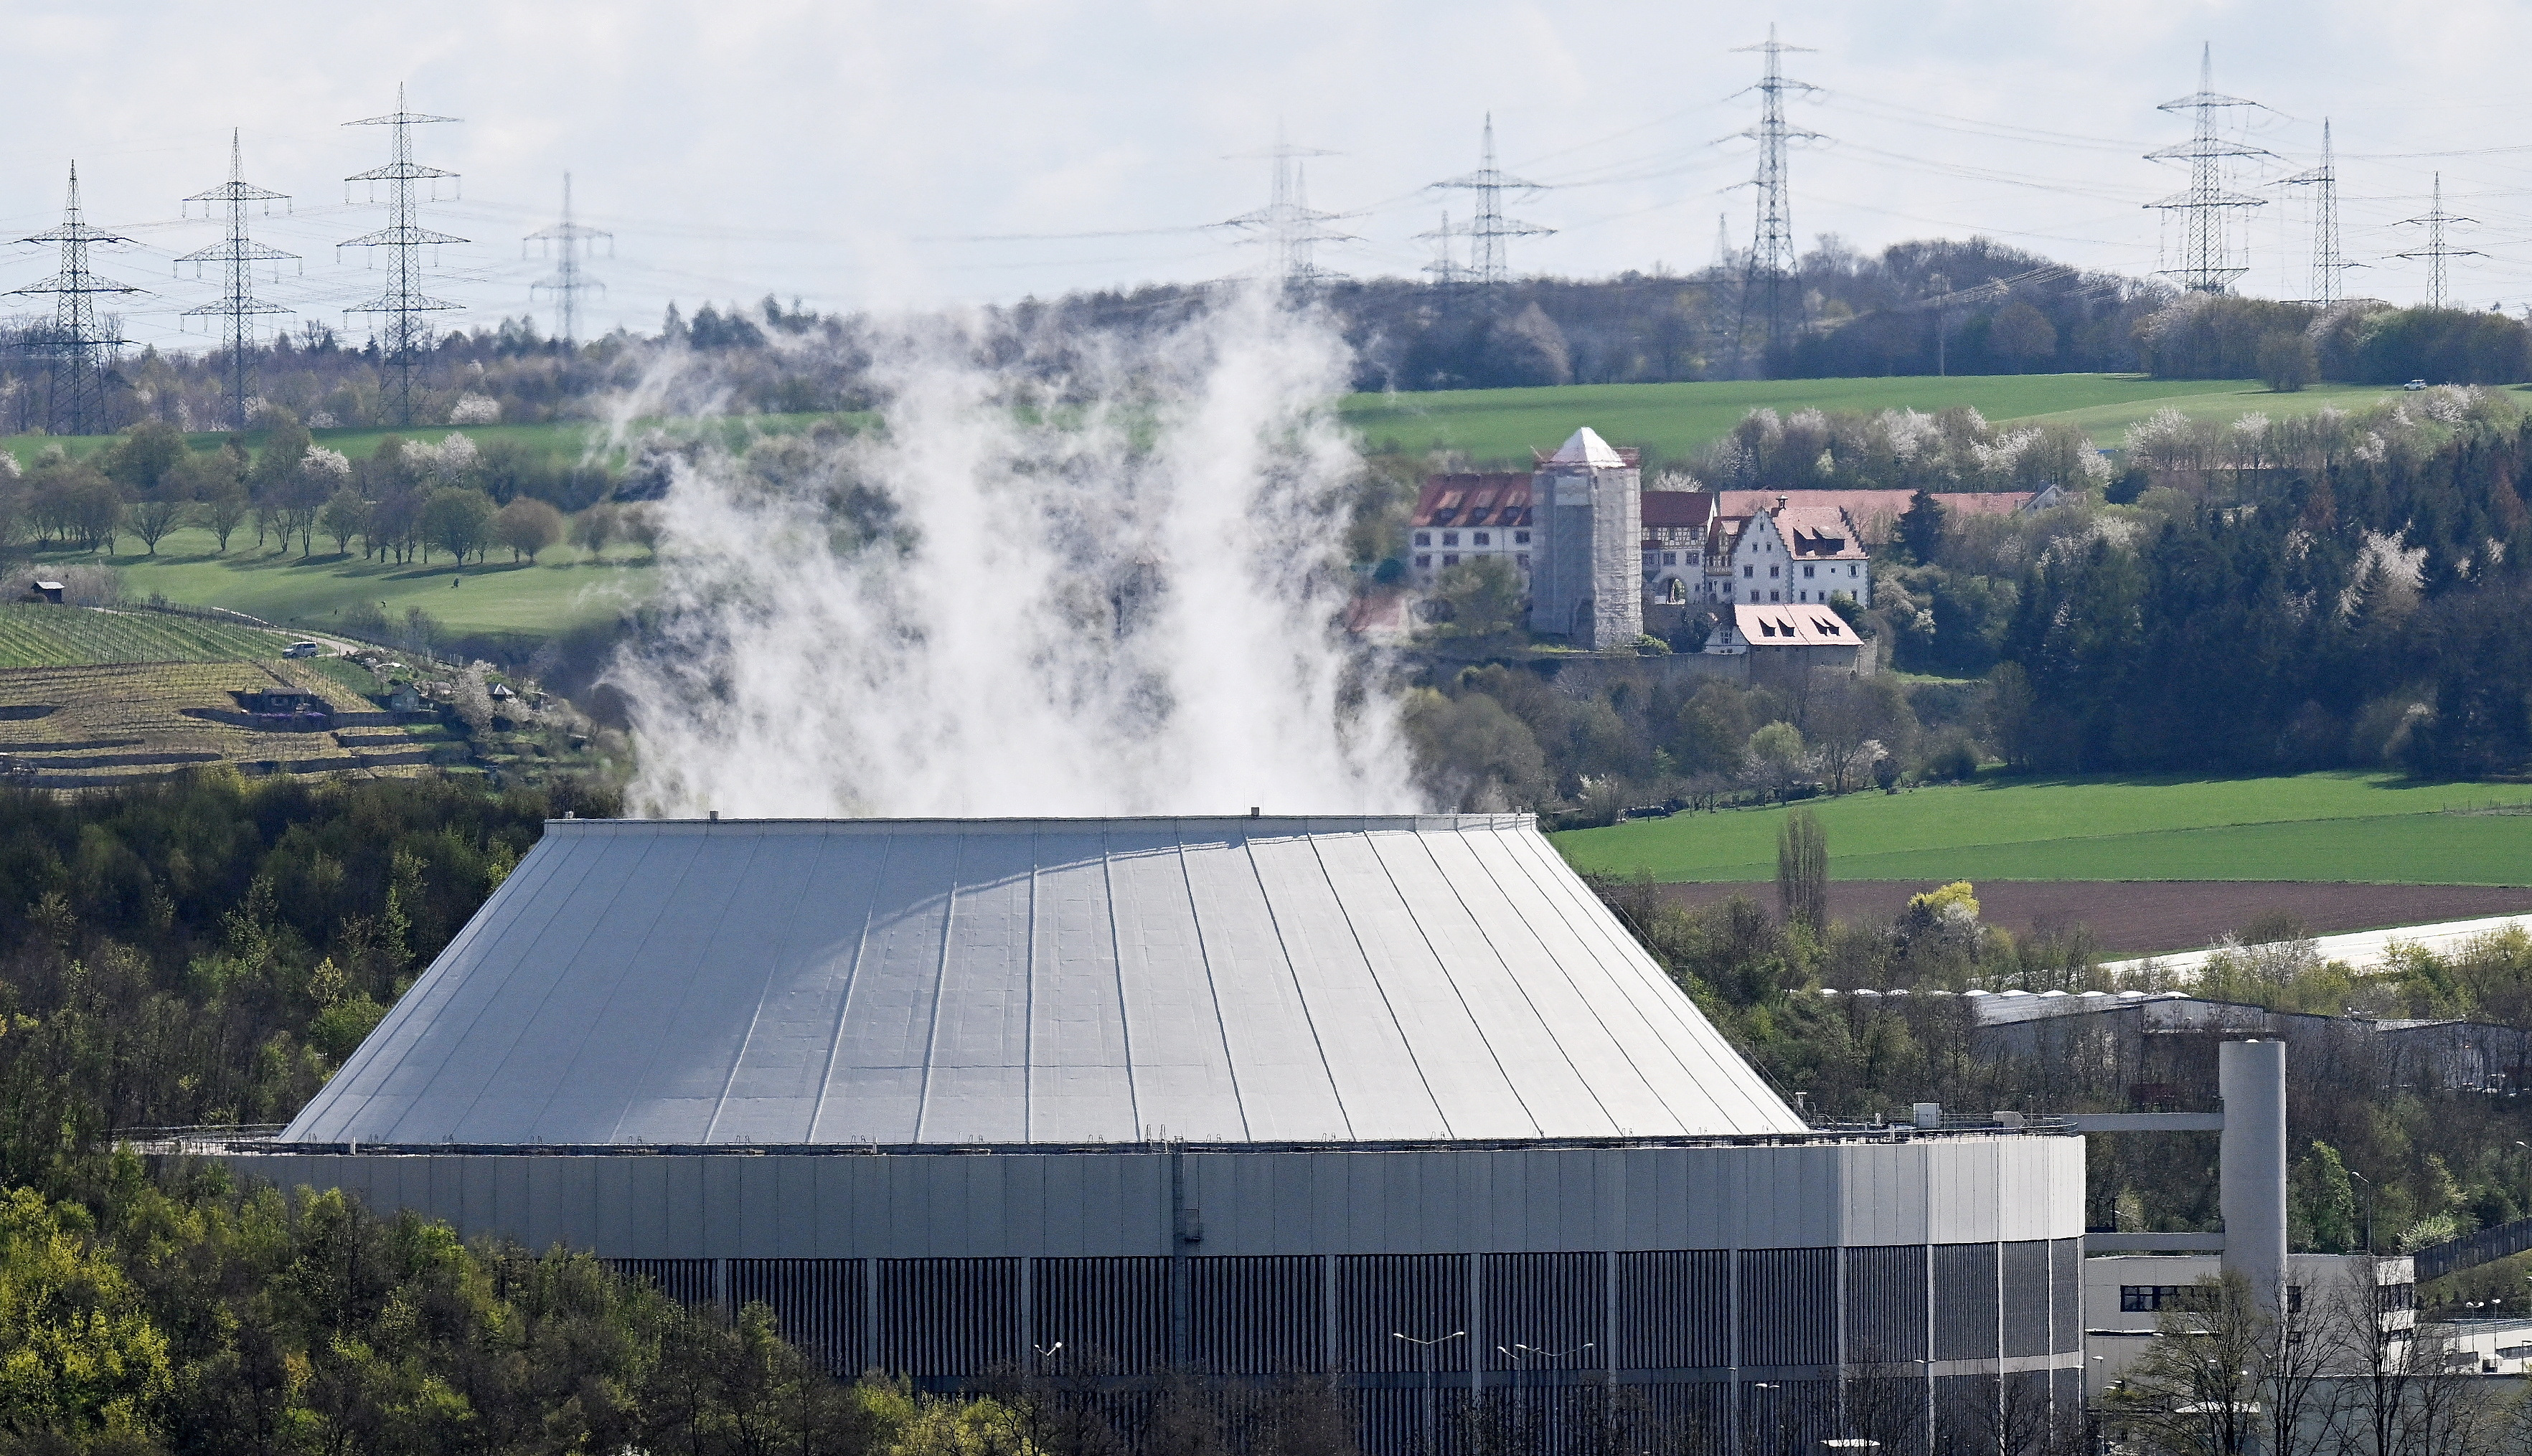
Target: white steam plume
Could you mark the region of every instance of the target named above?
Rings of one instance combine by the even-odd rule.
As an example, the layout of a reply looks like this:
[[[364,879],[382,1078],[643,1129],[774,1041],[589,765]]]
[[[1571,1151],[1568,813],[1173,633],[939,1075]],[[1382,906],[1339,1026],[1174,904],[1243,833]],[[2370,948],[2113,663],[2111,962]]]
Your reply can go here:
[[[1327,324],[1248,296],[1128,353],[1097,354],[1061,384],[974,363],[998,342],[969,335],[882,346],[885,428],[816,446],[800,439],[680,470],[659,510],[662,629],[620,653],[610,677],[630,698],[640,767],[629,798],[634,813],[774,816],[1383,812],[1418,809],[1389,697],[1361,690],[1332,625],[1343,603],[1341,488],[1360,464],[1328,408],[1343,379],[1344,348]]]

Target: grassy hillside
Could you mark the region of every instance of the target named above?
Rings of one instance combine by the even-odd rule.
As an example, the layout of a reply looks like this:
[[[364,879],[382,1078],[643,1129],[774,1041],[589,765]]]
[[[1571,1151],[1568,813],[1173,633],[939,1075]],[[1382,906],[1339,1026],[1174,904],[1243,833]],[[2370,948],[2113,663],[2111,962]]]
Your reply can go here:
[[[2278,395],[2256,381],[2159,380],[2131,375],[2069,374],[2033,376],[1925,377],[1600,385],[1352,396],[1341,405],[1344,417],[1374,447],[1392,444],[1411,451],[1440,445],[1464,450],[1479,460],[1528,462],[1531,447],[1552,448],[1584,423],[1614,442],[1647,447],[1674,460],[1724,434],[1751,409],[1857,411],[1905,408],[1927,412],[1973,405],[1991,420],[2049,420],[2080,424],[2102,446],[2118,445],[2128,425],[2168,405],[2192,415],[2229,420],[2254,409],[2277,418],[2333,405],[2348,409],[2385,397],[2379,386],[2323,385],[2294,394]]]
[[[2417,784],[2387,774],[2325,773],[2234,780],[2147,777],[2095,777],[1927,788],[1895,796],[1864,794],[1810,805],[1827,831],[1833,879],[2230,879],[2532,885],[2532,785]],[[1766,881],[1774,875],[1776,838],[1787,809],[1765,809],[1672,816],[1558,835],[1559,848],[1578,868],[1671,881]],[[2471,812],[2492,806],[2524,807],[2514,812]]]
[[[251,528],[232,537],[229,553],[218,555],[210,532],[194,528],[169,534],[155,556],[136,553],[109,558],[133,597],[220,606],[281,624],[323,629],[358,601],[374,602],[393,619],[418,605],[453,632],[542,636],[615,617],[624,604],[648,596],[654,572],[638,547],[615,546],[597,562],[568,545],[548,549],[537,564],[507,562],[497,549],[489,562],[453,569],[442,556],[430,565],[399,565],[322,551],[309,558],[254,546]],[[88,563],[98,558],[73,553],[36,557],[37,565]]]
[[[228,661],[277,657],[286,642],[276,635],[255,629],[150,614],[99,611],[77,607],[0,603],[0,669],[122,663]]]

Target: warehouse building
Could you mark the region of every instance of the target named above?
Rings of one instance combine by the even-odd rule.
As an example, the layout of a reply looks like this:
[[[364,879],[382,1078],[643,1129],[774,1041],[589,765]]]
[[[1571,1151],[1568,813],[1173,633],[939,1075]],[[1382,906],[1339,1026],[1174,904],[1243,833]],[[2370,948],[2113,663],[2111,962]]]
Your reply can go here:
[[[320,1094],[272,1142],[231,1154],[241,1170],[447,1217],[466,1232],[591,1249],[693,1300],[760,1301],[838,1372],[882,1367],[940,1390],[1014,1370],[1095,1375],[1125,1396],[1171,1368],[1229,1377],[1330,1375],[1358,1407],[1368,1451],[1460,1450],[1487,1403],[1515,1399],[1552,1446],[1598,1444],[1616,1422],[1637,1449],[1774,1451],[1841,1437],[1924,1452],[1935,1430],[2081,1404],[2082,1141],[2005,1127],[1813,1129],[1723,1039],[1523,815],[1273,818],[792,821],[558,821]]]

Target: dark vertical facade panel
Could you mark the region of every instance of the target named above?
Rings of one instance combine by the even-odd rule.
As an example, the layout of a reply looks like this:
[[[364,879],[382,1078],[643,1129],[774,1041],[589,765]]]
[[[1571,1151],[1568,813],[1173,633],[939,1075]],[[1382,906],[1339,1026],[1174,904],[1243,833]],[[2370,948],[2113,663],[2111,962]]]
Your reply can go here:
[[[1751,1456],[1806,1456],[1822,1448],[1819,1443],[1838,1436],[1839,1386],[1834,1379],[1746,1381],[1741,1384],[1741,1451]]]
[[[2084,1372],[2081,1368],[2055,1370],[2048,1372],[2051,1391],[2052,1419],[2058,1431],[2080,1430],[2087,1422]]]
[[[1843,1428],[1847,1437],[1878,1443],[1862,1449],[1871,1456],[1924,1456],[1928,1449],[1929,1387],[1920,1366],[1902,1370],[1886,1366],[1874,1371],[1853,1374],[1845,1387]]]
[[[1199,1258],[1188,1260],[1191,1361],[1199,1370],[1226,1374],[1314,1373],[1326,1370],[1326,1275],[1322,1257],[1275,1257]]]
[[[1421,1372],[1424,1356],[1418,1347],[1395,1335],[1430,1340],[1465,1331],[1462,1338],[1446,1340],[1431,1350],[1434,1371],[1468,1371],[1468,1347],[1476,1333],[1469,1317],[1469,1260],[1456,1255],[1339,1256],[1337,1262],[1337,1368],[1342,1372]]]
[[[1728,1250],[1619,1253],[1617,1259],[1619,1370],[1723,1370],[1731,1364],[1731,1263]]]
[[[1605,1382],[1552,1383],[1527,1378],[1517,1384],[1508,1379],[1504,1384],[1489,1383],[1474,1408],[1470,1437],[1479,1452],[1520,1452],[1526,1456],[1599,1456],[1608,1449],[1610,1405]]]
[[[1846,1251],[1846,1362],[1859,1367],[1909,1365],[1927,1356],[1928,1322],[1927,1252],[1923,1246],[1856,1247]]]
[[[1016,1258],[883,1260],[878,1264],[879,1366],[917,1378],[970,1376],[1003,1366],[1018,1366],[1022,1352],[1022,1262]]]
[[[2053,1352],[2081,1354],[2083,1348],[2081,1304],[2082,1243],[2081,1239],[2064,1239],[2051,1242],[2051,1316]]]
[[[1655,1456],[1699,1456],[1730,1451],[1731,1384],[1720,1380],[1706,1381],[1666,1381],[1619,1384],[1613,1401],[1610,1449],[1626,1453],[1651,1453]]]
[[[1042,1351],[1064,1346],[1056,1369],[1071,1373],[1139,1374],[1168,1366],[1171,1312],[1170,1260],[1158,1257],[1037,1259],[1031,1271],[1032,1342]]]
[[[1608,1369],[1610,1352],[1604,1348],[1607,1331],[1607,1256],[1597,1253],[1488,1255],[1482,1257],[1483,1320],[1486,1369],[1498,1371],[1583,1371]]]
[[[1837,1357],[1836,1250],[1823,1248],[1742,1250],[1739,1257],[1737,1296],[1741,1343],[1738,1363],[1744,1369],[1835,1365]]]
[[[1356,1435],[1363,1456],[1466,1456],[1470,1447],[1469,1394],[1465,1382],[1454,1385],[1437,1380],[1429,1391],[1422,1383],[1363,1389],[1353,1393],[1357,1418]]]
[[[1994,1359],[1998,1354],[1998,1274],[1997,1246],[1992,1244],[1933,1245],[1934,1360]]]
[[[651,1284],[673,1301],[690,1308],[719,1304],[721,1296],[719,1284],[719,1260],[711,1259],[616,1259],[606,1260],[619,1274]]]
[[[770,1308],[781,1336],[832,1373],[841,1376],[856,1374],[869,1363],[864,1347],[864,1301],[867,1280],[862,1260],[837,1259],[739,1259],[729,1260],[726,1269],[726,1302],[734,1308],[757,1302]]]
[[[2001,1246],[2002,1352],[2006,1358],[2048,1355],[2049,1351],[2051,1315],[2050,1249],[2045,1241],[2007,1242]]]
[[[1993,1374],[1942,1375],[1934,1380],[1934,1421],[1937,1451],[1996,1451],[2000,1420],[1999,1382]]]

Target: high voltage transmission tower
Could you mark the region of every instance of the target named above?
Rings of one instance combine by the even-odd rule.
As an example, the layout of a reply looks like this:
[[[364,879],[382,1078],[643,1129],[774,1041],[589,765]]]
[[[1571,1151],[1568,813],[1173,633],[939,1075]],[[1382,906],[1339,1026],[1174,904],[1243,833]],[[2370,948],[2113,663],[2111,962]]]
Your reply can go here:
[[[48,362],[47,428],[55,433],[88,434],[105,432],[105,361],[125,342],[98,316],[94,300],[101,295],[133,295],[143,291],[97,275],[88,266],[88,250],[95,245],[127,245],[134,241],[88,225],[84,219],[76,162],[71,163],[64,218],[56,229],[17,240],[29,244],[56,244],[60,247],[59,271],[41,281],[9,292],[13,296],[54,295],[56,299],[55,321],[37,346]]]
[[[2290,186],[2307,186],[2315,189],[2315,210],[2312,254],[2311,302],[2328,308],[2341,301],[2342,292],[2341,273],[2357,264],[2342,259],[2334,157],[2330,121],[2325,118],[2323,154],[2319,166],[2283,180]]]
[[[1797,256],[1791,220],[1787,151],[1789,141],[1821,140],[1819,134],[1792,126],[1785,119],[1784,98],[1786,91],[1818,91],[1817,86],[1782,75],[1781,56],[1788,52],[1810,53],[1813,48],[1780,43],[1772,23],[1766,42],[1736,48],[1735,53],[1756,52],[1765,55],[1764,73],[1754,88],[1762,100],[1758,125],[1738,135],[1759,142],[1757,170],[1752,182],[1756,192],[1754,245],[1746,260],[1735,346],[1742,348],[1754,304],[1764,312],[1769,347],[1782,344],[1787,330],[1788,293],[1793,287]],[[1797,313],[1802,303],[1798,295],[1790,301]]]
[[[2446,213],[2441,196],[2441,174],[2439,170],[2434,174],[2433,198],[2429,214],[2400,221],[2399,226],[2424,226],[2429,230],[2424,248],[2393,254],[2404,259],[2428,259],[2431,264],[2428,304],[2430,308],[2441,309],[2446,307],[2447,270],[2446,259],[2453,257],[2486,255],[2478,251],[2447,247],[2446,229],[2448,223],[2474,223],[2477,219]]]
[[[243,432],[248,423],[254,351],[258,346],[256,316],[292,311],[257,298],[254,291],[254,263],[296,259],[298,255],[253,242],[248,232],[249,202],[262,202],[267,216],[270,201],[287,196],[245,182],[238,132],[233,129],[231,169],[226,184],[185,197],[184,202],[205,201],[207,217],[212,203],[226,207],[227,234],[223,241],[179,257],[176,261],[195,263],[198,278],[204,263],[219,263],[223,270],[224,293],[219,301],[185,310],[184,316],[223,318],[223,341],[228,357],[232,427]]]
[[[456,122],[457,118],[412,113],[405,109],[405,88],[400,84],[396,112],[344,124],[348,126],[384,126],[391,130],[391,161],[385,166],[351,175],[346,182],[363,182],[387,184],[388,227],[339,243],[338,247],[387,248],[390,277],[380,293],[343,311],[385,316],[380,353],[394,370],[399,422],[412,425],[412,375],[421,362],[419,354],[430,342],[430,327],[421,315],[429,312],[454,310],[459,305],[428,296],[421,290],[421,248],[469,240],[420,227],[415,197],[415,182],[455,177],[459,174],[414,163],[410,129],[415,125]]]
[[[2222,293],[2248,266],[2233,264],[2227,237],[2227,215],[2234,210],[2265,205],[2265,199],[2226,190],[2222,171],[2228,159],[2273,155],[2264,149],[2217,136],[2219,114],[2226,109],[2257,106],[2257,102],[2212,91],[2212,48],[2203,48],[2201,82],[2196,93],[2160,104],[2159,111],[2194,113],[2193,137],[2188,142],[2146,153],[2148,159],[2185,161],[2191,166],[2188,189],[2145,205],[2150,208],[2181,213],[2184,233],[2181,267],[2158,270],[2193,292]]]
[[[1505,193],[1534,193],[1542,190],[1538,185],[1505,175],[1497,166],[1490,112],[1483,127],[1480,170],[1433,184],[1433,188],[1470,191],[1475,195],[1476,210],[1467,233],[1470,243],[1468,274],[1477,283],[1491,287],[1509,281],[1508,239],[1550,235],[1553,229],[1504,217],[1502,199]]]
[[[1307,204],[1305,176],[1300,158],[1335,154],[1312,148],[1295,147],[1284,140],[1280,133],[1274,148],[1263,154],[1274,162],[1269,206],[1228,220],[1224,225],[1255,232],[1268,249],[1267,275],[1286,289],[1308,287],[1338,275],[1319,269],[1314,260],[1315,244],[1353,241],[1352,235],[1329,230],[1325,225],[1338,219],[1336,214],[1314,211]]]
[[[578,340],[579,296],[589,292],[604,293],[604,283],[584,277],[580,261],[582,245],[604,237],[612,246],[613,234],[575,223],[573,214],[571,177],[567,172],[563,177],[562,211],[559,223],[524,236],[523,251],[528,242],[544,242],[558,253],[556,269],[551,275],[531,285],[532,298],[540,291],[549,294],[556,301],[557,338],[567,346]]]
[[[1449,287],[1465,283],[1470,280],[1472,272],[1468,265],[1459,261],[1453,251],[1454,240],[1467,234],[1467,228],[1455,228],[1451,221],[1449,212],[1445,210],[1436,229],[1415,236],[1416,241],[1431,241],[1435,243],[1434,260],[1423,265],[1421,271],[1431,276],[1434,282]]]

